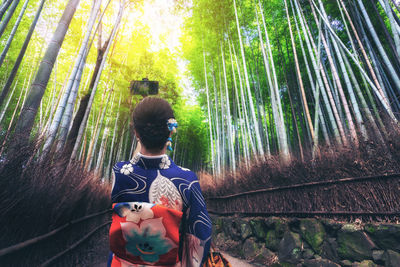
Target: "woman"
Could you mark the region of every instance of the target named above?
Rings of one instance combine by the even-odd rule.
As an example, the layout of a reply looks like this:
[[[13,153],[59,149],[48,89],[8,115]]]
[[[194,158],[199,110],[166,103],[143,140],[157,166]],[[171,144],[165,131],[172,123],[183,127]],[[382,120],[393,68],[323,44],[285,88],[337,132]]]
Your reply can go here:
[[[168,102],[159,98],[147,97],[138,104],[133,113],[134,131],[139,143],[139,150],[132,160],[125,162],[118,162],[113,169],[114,176],[112,194],[112,203],[119,203],[114,205],[114,210],[121,217],[113,216],[113,224],[110,230],[110,245],[112,242],[111,233],[115,227],[119,226],[115,221],[122,217],[127,218],[131,215],[131,220],[128,225],[134,225],[134,229],[140,229],[133,224],[147,220],[150,228],[145,230],[144,237],[151,229],[151,223],[156,221],[154,213],[150,210],[150,215],[143,211],[142,206],[154,210],[154,204],[183,213],[179,240],[180,244],[175,246],[175,251],[179,246],[179,262],[174,266],[200,266],[207,257],[209,249],[211,236],[211,223],[196,175],[192,171],[178,166],[165,154],[170,145],[171,137],[177,126],[172,109]],[[131,250],[123,248],[123,253],[127,253],[125,258],[118,257],[116,252],[110,256],[110,266],[140,266],[125,260],[134,255],[149,265],[162,266],[157,264],[161,257],[159,254],[166,253],[168,249],[174,247],[170,239],[156,242],[144,241],[138,241],[143,236],[124,236],[121,242],[130,242]],[[159,227],[165,227],[164,232],[174,225],[165,223]],[[165,251],[160,251],[161,246]],[[168,248],[164,246],[165,241]],[[137,213],[138,209],[142,213]]]

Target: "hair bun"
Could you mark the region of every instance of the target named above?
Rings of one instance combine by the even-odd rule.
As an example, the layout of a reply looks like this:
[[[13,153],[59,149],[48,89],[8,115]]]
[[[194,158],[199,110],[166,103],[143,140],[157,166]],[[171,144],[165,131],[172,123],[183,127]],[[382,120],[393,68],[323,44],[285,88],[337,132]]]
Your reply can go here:
[[[137,105],[133,113],[134,128],[138,134],[140,139],[142,143],[147,149],[160,150],[164,147],[170,134],[167,123],[167,120],[174,117],[172,109],[169,103],[163,99],[159,98],[151,97],[146,97]]]

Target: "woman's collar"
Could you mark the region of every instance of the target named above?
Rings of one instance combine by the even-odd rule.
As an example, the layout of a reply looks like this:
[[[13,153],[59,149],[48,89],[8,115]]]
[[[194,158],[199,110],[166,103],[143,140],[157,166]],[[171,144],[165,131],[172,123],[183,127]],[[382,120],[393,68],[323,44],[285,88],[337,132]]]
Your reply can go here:
[[[145,169],[168,169],[170,166],[172,161],[170,159],[167,154],[156,155],[154,156],[144,155],[140,153],[137,153],[131,160],[130,162],[135,165],[137,165]]]
[[[167,156],[166,154],[154,155],[145,155],[139,152],[136,154],[140,157],[147,159],[154,159],[161,158]]]

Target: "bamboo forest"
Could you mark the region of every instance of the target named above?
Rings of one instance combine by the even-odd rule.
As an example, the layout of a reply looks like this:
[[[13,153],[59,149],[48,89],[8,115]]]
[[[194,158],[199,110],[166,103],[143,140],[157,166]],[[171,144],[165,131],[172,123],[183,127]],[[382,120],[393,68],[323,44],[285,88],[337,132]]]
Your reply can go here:
[[[239,162],[248,164],[259,155],[281,154],[283,158],[302,157],[322,145],[357,147],[360,140],[376,139],[380,142],[386,131],[383,120],[387,117],[395,122],[399,119],[400,57],[400,25],[398,3],[389,1],[208,1],[166,1],[156,10],[157,1],[58,1],[27,1],[3,1],[1,8],[1,51],[0,62],[1,88],[1,138],[3,156],[7,144],[11,144],[14,136],[20,141],[36,136],[45,140],[38,153],[43,156],[51,149],[67,152],[71,159],[81,160],[87,168],[108,176],[113,162],[130,157],[134,151],[135,139],[130,132],[130,114],[141,96],[131,96],[128,89],[130,81],[146,77],[161,82],[160,96],[171,102],[181,124],[173,157],[181,164],[198,170],[204,168],[217,175],[226,169],[234,171]],[[150,16],[160,16],[161,21],[151,24]],[[160,24],[167,24],[163,30]]]
[[[31,183],[37,183],[38,176],[53,177],[50,184],[56,188],[56,176],[62,177],[59,188],[80,188],[80,194],[87,194],[85,179],[110,187],[113,182],[113,166],[118,162],[133,159],[138,143],[132,116],[135,107],[146,95],[134,93],[133,88],[134,81],[153,81],[159,85],[157,96],[170,102],[179,126],[172,138],[172,148],[167,155],[177,164],[197,173],[209,207],[217,213],[242,213],[251,209],[256,214],[271,212],[277,216],[307,210],[310,214],[328,212],[388,212],[387,222],[398,222],[400,206],[395,200],[399,195],[399,179],[380,181],[370,177],[395,175],[400,169],[400,0],[54,0],[0,0],[0,180],[0,188],[9,192],[22,192],[18,187],[26,181],[30,166],[36,166]],[[288,191],[284,200],[278,193],[251,198],[239,198],[241,194],[272,190],[308,183],[327,183],[351,177],[372,179],[356,189],[357,185],[339,185],[325,192]],[[383,251],[382,260],[365,257],[376,265],[361,266],[399,266],[400,259],[399,242],[393,250],[399,262],[377,241],[376,247]],[[315,248],[304,236],[317,260],[319,255],[344,267],[343,261],[360,262],[365,258],[346,258],[342,249],[335,259],[323,256],[322,248]],[[284,257],[281,250],[267,247],[281,262],[298,263]],[[10,201],[8,193],[2,192],[0,199]],[[76,184],[65,177],[78,176]],[[97,192],[93,198],[109,193]],[[311,197],[318,196],[318,204]],[[388,184],[376,186],[373,182]]]

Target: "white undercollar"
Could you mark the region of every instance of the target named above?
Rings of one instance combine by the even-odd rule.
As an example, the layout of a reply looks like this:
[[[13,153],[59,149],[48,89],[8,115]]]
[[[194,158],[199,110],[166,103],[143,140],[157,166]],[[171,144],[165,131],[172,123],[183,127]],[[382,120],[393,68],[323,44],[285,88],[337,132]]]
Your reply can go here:
[[[154,156],[144,155],[139,152],[136,154],[140,157],[148,159],[155,159],[162,158],[168,155],[165,154],[157,155]]]

